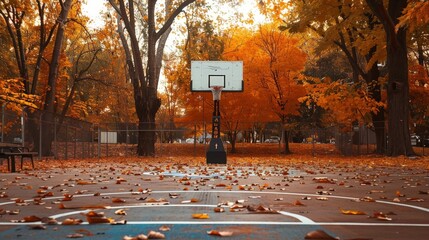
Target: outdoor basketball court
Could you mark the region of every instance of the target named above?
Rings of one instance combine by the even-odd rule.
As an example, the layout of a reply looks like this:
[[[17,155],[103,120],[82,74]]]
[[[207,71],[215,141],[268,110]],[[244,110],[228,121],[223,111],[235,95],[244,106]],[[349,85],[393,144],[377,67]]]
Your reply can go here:
[[[381,167],[367,166],[360,167],[334,164],[323,169],[316,163],[279,166],[266,164],[244,165],[214,165],[174,163],[145,163],[141,161],[107,162],[76,162],[75,168],[30,171],[26,174],[1,174],[0,239],[64,239],[74,237],[90,239],[122,239],[126,236],[133,237],[153,231],[163,233],[166,239],[215,239],[221,237],[209,235],[209,231],[214,230],[230,235],[226,239],[304,239],[309,232],[320,230],[340,239],[425,239],[429,233],[429,175],[427,170],[406,168],[402,166]],[[41,224],[47,218],[55,219],[58,224]],[[86,218],[90,211],[97,213],[96,218]],[[62,225],[73,221],[79,225]]]

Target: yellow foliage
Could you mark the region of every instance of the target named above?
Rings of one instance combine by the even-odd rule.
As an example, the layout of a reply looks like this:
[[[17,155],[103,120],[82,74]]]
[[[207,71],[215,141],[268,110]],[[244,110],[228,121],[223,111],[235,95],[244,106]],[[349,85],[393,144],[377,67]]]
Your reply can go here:
[[[308,96],[300,99],[302,102],[306,102],[307,105],[315,104],[328,111],[329,120],[344,126],[350,127],[352,122],[357,121],[361,123],[365,122],[367,117],[371,113],[376,113],[381,107],[385,107],[385,103],[376,101],[369,96],[367,85],[362,83],[356,84],[346,84],[340,81],[332,82],[334,81],[325,81],[323,82],[319,82],[315,84],[305,84],[308,91]]]
[[[7,106],[17,111],[21,111],[23,106],[27,106],[36,109],[38,108],[37,104],[41,101],[40,100],[39,96],[24,93],[24,87],[23,82],[19,79],[8,79],[6,80],[0,80],[0,100],[3,102],[12,103]]]

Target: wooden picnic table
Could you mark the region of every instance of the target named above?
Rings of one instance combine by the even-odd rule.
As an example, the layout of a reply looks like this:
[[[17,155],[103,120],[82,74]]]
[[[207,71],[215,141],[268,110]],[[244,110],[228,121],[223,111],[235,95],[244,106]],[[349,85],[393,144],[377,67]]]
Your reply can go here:
[[[17,156],[21,157],[21,170],[23,166],[23,159],[26,158],[30,158],[31,160],[32,166],[34,169],[34,165],[33,156],[37,155],[39,153],[35,152],[29,151],[29,149],[19,144],[10,143],[6,143],[2,142],[1,144],[0,142],[0,158],[2,158],[7,159],[8,169],[11,173],[16,172],[16,156]]]

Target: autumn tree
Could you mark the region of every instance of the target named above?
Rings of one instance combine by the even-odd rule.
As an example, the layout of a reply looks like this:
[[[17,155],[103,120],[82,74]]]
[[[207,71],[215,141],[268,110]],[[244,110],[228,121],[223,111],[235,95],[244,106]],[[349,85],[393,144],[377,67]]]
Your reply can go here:
[[[31,18],[33,13],[31,3],[26,1],[8,1],[2,0],[0,3],[1,8],[0,13],[1,16],[13,45],[14,54],[19,71],[19,75],[23,80],[25,92],[29,94],[29,73],[26,53],[27,47],[24,45],[25,41],[24,39],[25,37],[23,26],[25,17]]]
[[[411,144],[409,129],[409,118],[410,114],[409,99],[408,65],[407,44],[407,28],[404,26],[398,26],[399,20],[407,6],[408,0],[389,0],[386,7],[384,2],[379,0],[365,0],[372,12],[382,24],[384,29],[386,39],[387,61],[388,76],[387,83],[387,98],[388,126],[388,133],[389,139],[387,149],[387,154],[393,156],[404,155],[408,156],[415,154]]]
[[[379,80],[380,74],[378,63],[384,60],[383,41],[381,33],[381,26],[365,5],[358,1],[344,1],[340,2],[336,1],[291,1],[291,3],[283,6],[283,9],[288,9],[292,14],[281,14],[281,9],[277,9],[272,5],[278,1],[266,1],[267,5],[262,7],[263,10],[272,9],[276,12],[280,11],[280,15],[285,19],[280,29],[284,30],[288,29],[293,32],[306,32],[309,34],[317,34],[319,40],[315,49],[315,53],[320,55],[325,51],[330,51],[334,47],[340,49],[348,61],[351,69],[351,79],[355,84],[364,81],[367,83],[357,85],[370,87],[370,97],[378,101],[382,101],[381,94],[382,85]],[[372,128],[376,135],[377,149],[377,153],[383,153],[385,140],[384,125],[384,109],[382,104],[379,108],[368,114],[372,117],[364,120],[372,123],[363,122],[364,118],[358,121],[362,124],[366,124]]]
[[[134,96],[136,112],[139,119],[139,134],[138,147],[137,151],[139,156],[153,156],[155,153],[155,145],[156,138],[155,131],[155,116],[160,107],[161,103],[157,93],[165,44],[171,31],[171,24],[184,8],[196,0],[187,0],[178,2],[168,0],[159,5],[157,0],[151,0],[144,4],[142,3],[135,5],[134,1],[117,0],[119,1],[109,0],[110,5],[113,7],[118,17],[118,30],[127,60],[128,73],[133,85]],[[145,43],[139,43],[139,33],[143,33],[145,37]],[[157,12],[158,7],[164,7],[163,12]],[[139,22],[139,18],[145,21]]]
[[[231,144],[231,153],[237,152],[236,146],[237,138],[239,133],[253,132],[256,131],[262,136],[262,130],[266,122],[278,120],[271,108],[266,94],[261,87],[260,81],[256,80],[254,74],[252,74],[255,67],[254,62],[252,62],[257,47],[252,42],[257,34],[253,30],[245,29],[241,27],[231,27],[223,37],[223,41],[225,46],[224,51],[221,58],[226,61],[243,61],[243,73],[244,87],[243,92],[222,93],[222,98],[220,106],[220,110],[222,119],[222,125],[221,129],[226,133]],[[257,139],[253,139],[255,143]]]
[[[49,34],[45,35],[44,22],[44,7],[46,3],[38,0],[36,1],[38,11],[34,11],[33,6],[29,1],[4,1],[0,2],[2,6],[1,14],[8,30],[9,35],[12,40],[13,48],[20,76],[24,84],[24,90],[26,94],[35,93],[37,84],[38,76],[41,66],[39,65],[34,68],[33,79],[30,90],[29,72],[27,51],[32,49],[31,42],[23,40],[23,27],[34,23],[34,19],[31,14],[38,12],[40,21],[40,38],[39,53],[37,59],[41,60],[45,49],[56,28],[55,43],[49,64],[48,86],[42,108],[48,112],[44,116],[44,121],[53,121],[54,117],[54,108],[56,89],[56,84],[58,76],[59,62],[62,47],[64,32],[64,26],[67,20],[67,17],[72,5],[72,0],[60,0],[58,4],[61,10],[55,24],[50,29]],[[46,143],[50,142],[53,136],[50,131],[44,131],[43,139]],[[50,153],[50,144],[45,144],[42,150],[44,155]],[[25,18],[28,14],[28,25],[24,24]],[[36,61],[37,65],[42,62]],[[30,43],[26,47],[25,43]]]
[[[260,83],[261,90],[265,92],[272,109],[276,114],[281,122],[282,126],[282,137],[285,143],[284,153],[290,153],[288,141],[289,137],[290,123],[291,116],[298,115],[298,110],[300,106],[299,98],[305,95],[305,90],[299,82],[306,60],[306,54],[301,51],[298,46],[298,39],[289,36],[284,32],[279,32],[275,25],[269,25],[265,26],[261,26],[259,30],[249,42],[249,46],[245,50],[253,53],[245,63],[251,67],[249,73],[251,79]]]
[[[85,118],[97,108],[98,104],[94,104],[94,99],[89,95],[93,86],[89,82],[104,85],[102,79],[108,76],[104,70],[108,66],[119,66],[115,64],[103,66],[99,58],[102,52],[102,47],[110,47],[105,41],[102,46],[100,42],[104,41],[102,35],[97,35],[97,42],[86,27],[88,19],[81,15],[81,3],[69,0],[55,1],[37,0],[32,2],[24,1],[2,1],[1,15],[3,19],[2,23],[7,31],[10,44],[14,57],[8,57],[8,64],[15,60],[14,66],[8,74],[14,77],[19,75],[24,87],[20,89],[23,94],[39,96],[40,101],[31,106],[46,112],[41,116],[39,112],[27,111],[30,121],[27,130],[31,131],[35,147],[42,147],[42,155],[51,154],[51,142],[54,136],[52,124],[57,120],[56,116],[60,116],[57,126],[58,131],[65,116],[70,116],[81,119]],[[42,138],[43,144],[39,142],[39,132],[43,134]],[[103,59],[108,62],[109,55],[104,54]],[[43,125],[39,121],[39,116],[43,117],[42,121]]]
[[[407,6],[403,14],[400,18],[399,26],[407,26],[410,32],[408,36],[408,47],[410,63],[409,70],[410,102],[410,106],[412,126],[411,129],[416,133],[426,138],[429,134],[429,122],[427,117],[429,114],[428,104],[429,65],[429,1],[411,1]]]
[[[320,2],[306,2],[308,8],[320,9],[323,8],[326,10],[322,15],[313,14],[306,15],[313,20],[320,16],[329,16],[334,17],[335,21],[327,22],[319,22],[319,24],[311,25],[304,21],[304,25],[317,30],[317,28],[322,29],[322,33],[331,32],[327,29],[334,23],[344,29],[347,19],[359,24],[356,27],[350,28],[343,33],[338,31],[339,40],[334,40],[335,44],[339,46],[346,54],[348,58],[353,59],[355,54],[360,52],[354,50],[358,45],[360,49],[366,50],[364,55],[368,64],[366,73],[358,68],[356,63],[351,61],[354,71],[359,70],[359,74],[365,79],[369,87],[373,89],[372,94],[375,100],[379,100],[380,92],[379,87],[375,88],[371,87],[370,80],[377,84],[378,70],[375,61],[380,50],[385,45],[387,50],[387,59],[388,79],[387,83],[388,109],[388,132],[389,138],[387,152],[388,155],[396,156],[401,154],[408,155],[414,155],[410,140],[408,119],[409,115],[409,97],[408,74],[406,36],[406,27],[397,24],[407,5],[407,1],[389,1],[387,9],[384,5],[383,1],[366,1],[367,6],[357,7],[362,2],[356,1],[351,1],[347,2],[338,2],[327,5],[320,5]],[[379,36],[382,34],[377,34],[377,23],[376,18],[380,21],[384,29],[385,35],[385,44],[381,42],[378,47],[375,45],[369,47],[366,45],[368,37],[362,38],[362,41],[356,41],[363,36]],[[368,5],[370,11],[360,15],[363,17],[362,21],[357,20],[358,15],[353,16],[348,9],[366,9]],[[350,51],[345,48],[347,42],[354,43]],[[370,30],[372,33],[368,35],[366,29]],[[377,140],[377,146],[382,141]],[[331,10],[336,8],[337,12]],[[413,4],[414,0],[409,2]]]

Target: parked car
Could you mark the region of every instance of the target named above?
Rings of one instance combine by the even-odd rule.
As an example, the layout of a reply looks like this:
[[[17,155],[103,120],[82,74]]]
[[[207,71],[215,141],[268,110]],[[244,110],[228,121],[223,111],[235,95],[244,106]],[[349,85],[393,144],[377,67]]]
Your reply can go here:
[[[195,141],[195,139],[193,138],[188,138],[184,141],[187,143],[194,143]]]
[[[277,136],[271,136],[271,137],[265,140],[264,142],[267,143],[278,143],[280,142],[280,138]]]
[[[429,145],[429,138],[427,137],[422,137],[418,135],[414,134],[411,134],[410,139],[411,137],[411,145],[413,146],[428,147]]]
[[[420,136],[416,135],[417,134],[413,134],[410,136],[411,140],[411,144],[412,146],[416,146],[420,145]]]

